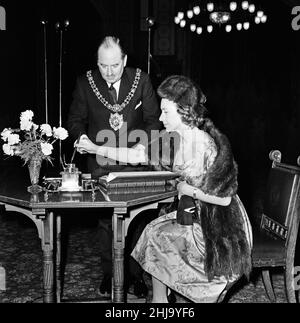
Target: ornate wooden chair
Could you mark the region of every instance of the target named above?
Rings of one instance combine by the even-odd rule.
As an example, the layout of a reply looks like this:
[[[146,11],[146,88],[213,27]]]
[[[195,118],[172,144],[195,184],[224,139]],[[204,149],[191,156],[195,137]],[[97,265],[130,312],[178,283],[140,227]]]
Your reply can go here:
[[[296,303],[296,289],[294,277],[294,267],[295,251],[298,233],[300,213],[299,207],[300,167],[288,165],[281,162],[281,155],[280,151],[276,150],[270,152],[269,156],[272,161],[272,167],[269,174],[261,219],[259,228],[253,227],[253,251],[252,255],[253,267],[262,269],[262,277],[265,289],[270,301],[275,302],[276,300],[269,270],[273,267],[284,267],[285,292],[288,302]],[[296,163],[300,166],[300,155]]]

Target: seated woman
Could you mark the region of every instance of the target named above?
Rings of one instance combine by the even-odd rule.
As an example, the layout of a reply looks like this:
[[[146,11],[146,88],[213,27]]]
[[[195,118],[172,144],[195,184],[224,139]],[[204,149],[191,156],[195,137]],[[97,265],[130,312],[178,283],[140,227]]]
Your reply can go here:
[[[167,302],[167,287],[175,291],[194,302],[216,302],[229,282],[233,282],[244,274],[248,276],[251,270],[252,233],[250,223],[242,203],[237,195],[237,166],[233,157],[228,139],[216,129],[211,120],[205,117],[206,109],[204,105],[206,99],[200,88],[191,80],[187,77],[174,75],[167,78],[158,88],[158,93],[161,98],[161,107],[162,113],[160,118],[168,132],[176,132],[180,137],[179,147],[175,147],[175,156],[171,168],[180,175],[180,180],[177,186],[179,201],[179,205],[173,204],[169,206],[166,214],[162,215],[148,224],[138,241],[131,255],[152,277],[153,289],[153,303],[162,303]],[[81,150],[124,161],[134,163],[147,161],[147,155],[141,147],[119,150],[113,147],[96,146],[87,139],[83,139],[76,147]],[[191,222],[187,225],[183,224],[179,211],[192,206],[191,210],[195,210]]]

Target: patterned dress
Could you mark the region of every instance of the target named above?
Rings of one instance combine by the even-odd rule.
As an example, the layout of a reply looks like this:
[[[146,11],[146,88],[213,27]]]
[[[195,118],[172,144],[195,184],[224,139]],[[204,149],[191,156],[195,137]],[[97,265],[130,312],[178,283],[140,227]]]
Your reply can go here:
[[[176,211],[168,214],[161,216],[150,223],[145,229],[131,254],[136,261],[141,265],[143,269],[172,289],[194,302],[198,303],[211,302],[216,302],[229,281],[223,276],[219,277],[215,277],[212,281],[208,281],[204,268],[205,246],[201,226],[198,222],[191,225],[181,225],[176,222]],[[174,171],[180,172],[182,179],[188,182],[191,177],[203,175],[213,162],[217,154],[217,150],[213,139],[204,131],[195,128],[191,130],[192,139],[186,146],[182,140],[174,161]],[[239,206],[244,220],[244,229],[250,246],[252,249],[252,229],[245,209],[237,194],[233,198],[237,200]],[[232,281],[239,277],[232,277]]]

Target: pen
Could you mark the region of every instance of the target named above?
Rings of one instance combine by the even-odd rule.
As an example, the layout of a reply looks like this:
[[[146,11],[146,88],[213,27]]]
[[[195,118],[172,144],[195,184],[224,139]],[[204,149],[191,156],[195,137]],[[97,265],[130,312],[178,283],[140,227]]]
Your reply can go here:
[[[73,152],[70,163],[72,164],[73,160],[75,156],[76,150],[77,152],[77,147],[75,147],[73,151]],[[78,144],[80,140],[81,134],[82,133],[80,133],[75,143],[76,144]]]

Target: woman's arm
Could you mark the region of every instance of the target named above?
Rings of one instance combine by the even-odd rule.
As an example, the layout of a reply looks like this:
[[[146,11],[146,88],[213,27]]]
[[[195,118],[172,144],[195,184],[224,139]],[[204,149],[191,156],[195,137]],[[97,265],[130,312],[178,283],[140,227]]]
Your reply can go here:
[[[208,203],[224,206],[228,206],[231,202],[231,197],[225,197],[223,198],[206,194],[200,189],[190,185],[183,181],[184,182],[180,182],[177,186],[177,189],[180,195],[187,195]]]
[[[120,147],[119,148],[106,146],[99,146],[95,144],[86,136],[82,137],[79,142],[75,144],[75,145],[80,153],[86,152],[91,154],[95,154],[115,160],[122,162],[133,164],[143,163],[147,161],[147,158],[145,153],[145,149],[143,145],[136,145],[134,148]]]

